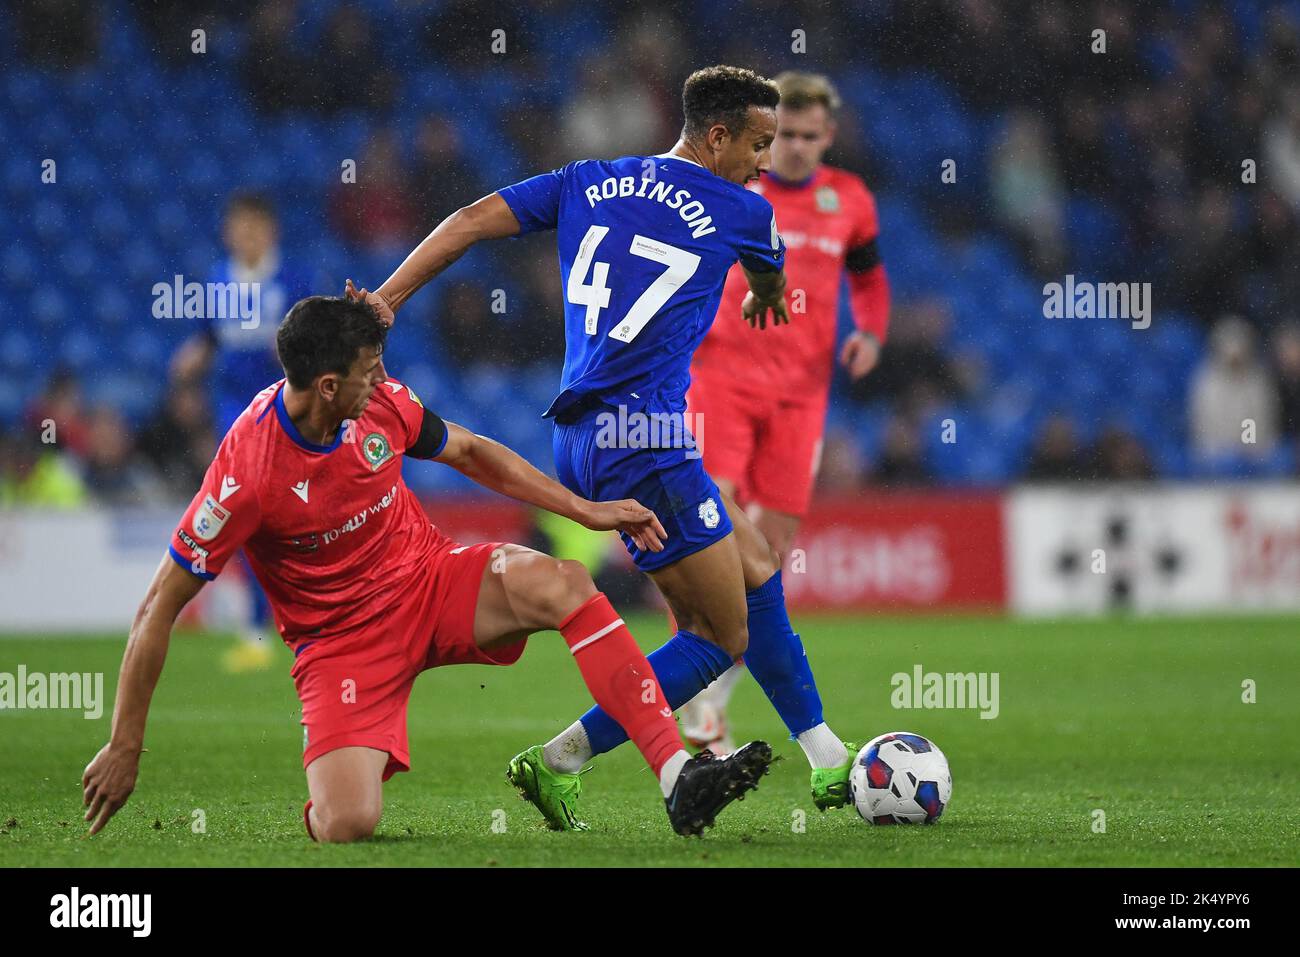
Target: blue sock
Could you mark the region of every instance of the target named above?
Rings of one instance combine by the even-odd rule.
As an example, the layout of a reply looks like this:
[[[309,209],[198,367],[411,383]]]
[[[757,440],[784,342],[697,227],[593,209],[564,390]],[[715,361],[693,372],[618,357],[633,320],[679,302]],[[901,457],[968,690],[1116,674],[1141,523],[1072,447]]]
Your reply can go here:
[[[766,583],[747,593],[749,642],[744,659],[755,679],[763,689],[789,730],[793,738],[823,722],[822,704],[800,637],[793,632],[785,606],[781,572],[779,568]]]
[[[733,664],[732,658],[720,647],[688,631],[680,630],[669,641],[646,656],[670,706],[674,710],[689,701]],[[600,707],[596,705],[580,718],[594,755],[608,752],[629,739],[624,729]]]

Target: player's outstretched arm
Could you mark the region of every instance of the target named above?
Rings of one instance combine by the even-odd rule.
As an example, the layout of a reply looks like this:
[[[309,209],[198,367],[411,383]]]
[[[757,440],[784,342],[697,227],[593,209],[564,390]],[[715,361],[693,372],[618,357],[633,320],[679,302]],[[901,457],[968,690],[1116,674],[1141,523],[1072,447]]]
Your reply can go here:
[[[481,240],[515,236],[520,230],[519,221],[499,193],[492,193],[465,207],[459,209],[443,220],[408,256],[393,274],[375,291],[357,290],[350,279],[346,282],[346,294],[351,298],[363,298],[375,308],[383,320],[391,324],[397,310],[426,283],[460,258],[472,245]]]
[[[172,628],[179,613],[203,586],[204,581],[181,568],[170,556],[164,556],[134,619],[120,672],[110,739],[85,769],[83,776],[83,801],[87,809],[84,820],[93,822],[89,834],[96,834],[125,803],[134,789],[149,705],[166,657]]]
[[[742,316],[753,327],[756,323],[759,329],[766,329],[768,310],[772,313],[774,326],[790,322],[783,297],[786,286],[786,277],[783,269],[773,272],[755,272],[741,264],[750,289],[742,303]]]
[[[634,500],[625,500],[595,503],[578,496],[537,469],[512,450],[488,438],[473,433],[451,422],[446,422],[448,433],[446,444],[436,460],[449,465],[484,487],[571,519],[593,530],[619,530],[631,537],[642,550],[662,551],[667,534],[655,513]]]

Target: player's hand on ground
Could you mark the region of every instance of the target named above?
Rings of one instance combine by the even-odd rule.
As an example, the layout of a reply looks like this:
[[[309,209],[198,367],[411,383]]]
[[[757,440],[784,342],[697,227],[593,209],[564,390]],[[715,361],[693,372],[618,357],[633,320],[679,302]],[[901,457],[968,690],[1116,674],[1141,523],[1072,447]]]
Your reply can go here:
[[[868,333],[857,331],[845,339],[840,356],[840,363],[847,371],[851,380],[857,381],[873,370],[878,363],[881,347],[875,337]]]
[[[383,324],[391,327],[395,320],[395,313],[391,306],[383,296],[376,292],[372,292],[364,288],[358,290],[349,277],[345,284],[345,296],[352,300],[363,300],[372,306]]]
[[[104,827],[112,816],[124,805],[134,789],[137,776],[140,752],[136,750],[126,751],[110,743],[104,746],[86,768],[83,774],[83,803],[88,809],[83,820],[93,822],[88,835],[94,835]]]
[[[631,537],[639,549],[655,552],[663,551],[667,534],[656,514],[633,499],[606,502],[591,503],[589,512],[582,524],[593,530],[618,530]]]
[[[742,317],[753,327],[765,330],[767,323],[767,313],[771,312],[774,326],[790,322],[783,296],[774,303],[766,303],[759,300],[751,289],[746,295],[742,303]]]

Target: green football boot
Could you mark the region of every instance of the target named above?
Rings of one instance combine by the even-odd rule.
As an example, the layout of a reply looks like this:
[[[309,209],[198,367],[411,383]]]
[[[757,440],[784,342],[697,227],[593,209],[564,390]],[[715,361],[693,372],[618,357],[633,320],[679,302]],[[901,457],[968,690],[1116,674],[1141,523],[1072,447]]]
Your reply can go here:
[[[508,782],[520,792],[521,798],[533,804],[541,813],[550,829],[559,831],[586,830],[588,826],[578,819],[578,800],[581,790],[580,774],[554,772],[547,767],[543,759],[543,746],[532,746],[511,760],[506,774]]]
[[[849,783],[849,777],[861,746],[850,742],[843,742],[849,754],[847,761],[838,767],[813,769],[811,773],[811,791],[814,805],[821,811],[843,807],[851,802]]]

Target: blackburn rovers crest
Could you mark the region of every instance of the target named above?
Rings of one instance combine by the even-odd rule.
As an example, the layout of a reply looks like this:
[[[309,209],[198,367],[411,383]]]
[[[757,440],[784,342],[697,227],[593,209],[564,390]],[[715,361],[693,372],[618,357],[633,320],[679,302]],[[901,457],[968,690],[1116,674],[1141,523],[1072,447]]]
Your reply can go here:
[[[391,447],[385,436],[378,432],[372,432],[367,435],[362,443],[362,452],[365,459],[370,466],[372,471],[375,471],[387,461],[394,456]]]
[[[815,202],[818,210],[827,213],[836,213],[840,211],[840,199],[836,190],[832,186],[825,185],[818,188],[815,193]]]

